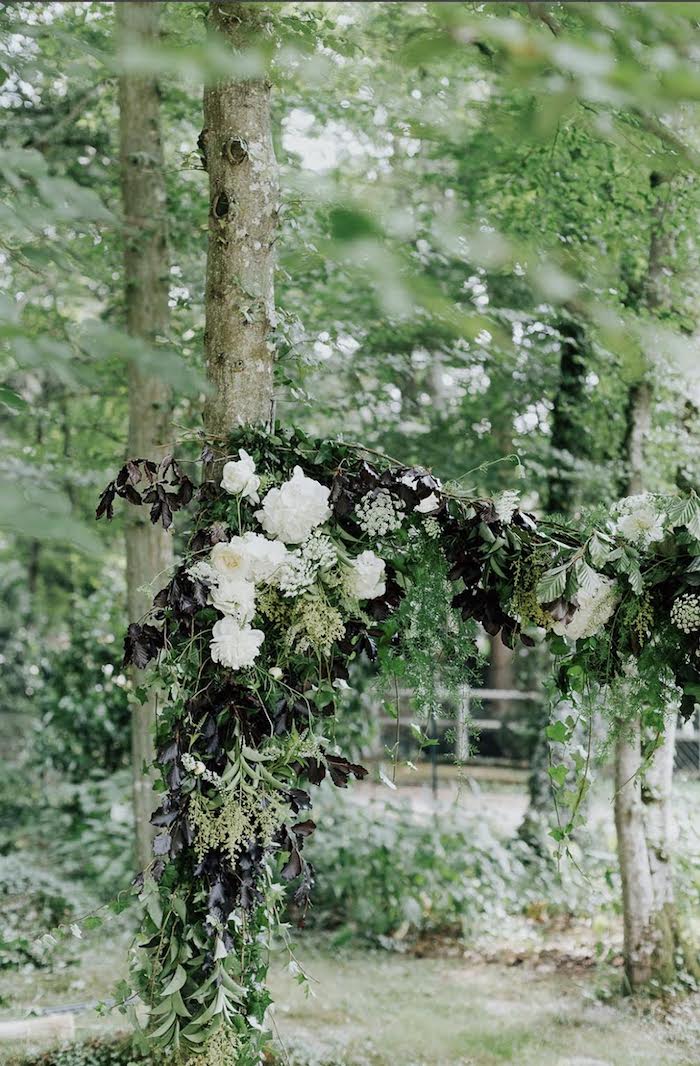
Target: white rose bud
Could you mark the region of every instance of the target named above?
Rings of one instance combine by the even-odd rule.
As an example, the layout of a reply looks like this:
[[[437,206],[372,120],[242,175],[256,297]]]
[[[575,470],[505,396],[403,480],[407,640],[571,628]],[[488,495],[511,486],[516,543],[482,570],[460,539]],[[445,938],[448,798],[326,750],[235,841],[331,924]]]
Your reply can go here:
[[[384,594],[386,588],[385,577],[385,562],[370,550],[366,550],[356,557],[351,569],[349,581],[349,587],[352,595],[359,599],[373,599]]]
[[[228,461],[223,467],[221,485],[228,493],[240,495],[254,503],[259,503],[258,489],[260,484],[260,479],[255,472],[255,463],[251,456],[243,449],[239,449],[239,461]]]

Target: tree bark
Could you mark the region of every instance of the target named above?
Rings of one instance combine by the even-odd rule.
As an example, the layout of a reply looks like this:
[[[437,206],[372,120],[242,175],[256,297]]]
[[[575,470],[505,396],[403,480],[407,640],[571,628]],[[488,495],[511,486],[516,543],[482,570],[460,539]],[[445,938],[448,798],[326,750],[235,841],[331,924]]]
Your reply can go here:
[[[124,218],[125,323],[129,333],[152,343],[166,332],[168,321],[169,266],[164,155],[161,140],[159,87],[155,79],[142,73],[127,73],[120,78],[119,91],[120,123],[120,165]],[[150,524],[148,516],[135,509],[129,517],[126,532],[128,614],[132,621],[144,616],[154,596],[150,584],[172,565],[172,540],[166,532]],[[145,375],[132,362],[128,376],[129,410],[128,452],[131,457],[157,458],[166,452],[170,421],[170,391],[160,379]],[[143,703],[134,702],[132,721],[132,769],[137,863],[141,870],[151,861],[152,833],[150,823],[154,797],[149,769],[154,757],[155,696],[148,694]],[[129,40],[144,42],[157,40],[161,4],[149,2],[127,2],[116,5],[116,21],[122,44],[127,48]],[[131,680],[135,689],[143,687],[143,673],[134,669]]]
[[[672,785],[675,747],[676,713],[672,708],[666,719],[664,742],[656,752],[648,769],[640,775],[642,740],[638,721],[631,726],[621,724],[615,752],[615,815],[623,896],[625,974],[629,991],[669,986],[683,968],[697,974],[697,959],[686,943],[679,922],[674,896],[671,862],[673,847]],[[653,211],[647,274],[643,288],[644,302],[649,310],[661,315],[671,309],[671,265],[674,253],[673,234],[664,223],[668,200],[657,193]],[[631,495],[645,491],[645,444],[651,427],[653,396],[652,385],[643,379],[630,389],[628,411],[628,428],[625,445],[627,465],[627,493]],[[662,182],[652,173],[651,186],[655,191]]]
[[[219,81],[204,89],[204,128],[199,141],[209,175],[209,238],[207,263],[205,351],[208,378],[212,388],[204,406],[204,426],[220,457],[225,451],[225,438],[235,427],[251,423],[269,423],[273,417],[273,378],[274,348],[271,335],[275,324],[274,289],[274,249],[279,211],[278,175],[271,130],[270,85],[266,80]],[[270,9],[263,3],[210,3],[210,27],[237,52],[257,36],[270,32]]]

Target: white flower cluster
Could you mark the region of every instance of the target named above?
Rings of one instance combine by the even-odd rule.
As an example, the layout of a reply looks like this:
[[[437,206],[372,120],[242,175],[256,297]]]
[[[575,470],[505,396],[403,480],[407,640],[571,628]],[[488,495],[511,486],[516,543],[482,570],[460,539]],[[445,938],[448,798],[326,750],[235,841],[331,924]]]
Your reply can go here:
[[[182,754],[182,763],[185,770],[189,773],[191,773],[205,781],[210,783],[218,787],[221,783],[221,777],[213,771],[207,769],[203,761],[197,759],[189,753]]]
[[[665,531],[666,514],[660,510],[655,497],[648,492],[624,498],[617,503],[613,511],[614,520],[612,530],[629,542],[640,547],[646,547],[663,539]]]
[[[387,489],[382,488],[363,497],[356,506],[355,513],[361,529],[371,537],[380,537],[399,529],[403,521],[403,512],[405,508],[403,501],[394,497]]]
[[[578,590],[577,595],[579,605],[571,621],[567,624],[563,622],[555,622],[552,627],[553,631],[560,635],[566,636],[573,640],[581,639],[592,636],[600,631],[611,618],[620,598],[617,582],[597,573],[589,588]]]
[[[679,629],[686,634],[700,630],[700,595],[693,593],[684,593],[675,600],[670,613],[671,622]]]
[[[290,597],[298,595],[311,587],[319,573],[326,572],[334,566],[337,560],[337,553],[329,537],[315,530],[307,539],[299,550],[287,553],[287,557],[276,578],[276,584],[285,596]]]
[[[338,554],[330,538],[318,529],[330,516],[329,489],[309,477],[297,466],[288,482],[268,491],[255,515],[267,535],[251,532],[214,544],[208,561],[196,562],[188,572],[209,586],[209,601],[222,616],[213,626],[210,653],[213,660],[235,671],[253,665],[264,641],[264,632],[251,626],[256,610],[256,589],[261,584],[277,587],[287,597],[297,596],[309,589],[319,575],[337,564]],[[358,599],[371,599],[385,592],[385,563],[371,551],[365,551],[348,564],[346,582],[349,593]],[[240,448],[238,460],[225,463],[221,484],[226,491],[257,503],[260,483],[253,458]],[[393,502],[386,492],[393,517],[403,504]]]

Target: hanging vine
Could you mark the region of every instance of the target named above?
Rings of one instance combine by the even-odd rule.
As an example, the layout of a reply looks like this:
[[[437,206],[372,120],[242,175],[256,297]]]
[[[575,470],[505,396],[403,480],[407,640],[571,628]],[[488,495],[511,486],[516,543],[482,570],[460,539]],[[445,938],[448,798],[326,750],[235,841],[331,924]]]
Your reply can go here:
[[[267,1040],[267,955],[287,883],[302,913],[309,904],[315,876],[303,846],[313,830],[310,788],[328,777],[337,788],[368,773],[337,750],[328,734],[354,659],[363,654],[395,678],[404,662],[425,714],[434,710],[436,663],[455,686],[473,661],[475,622],[510,646],[547,640],[559,659],[557,686],[568,695],[584,692],[586,681],[634,688],[640,709],[648,696],[676,691],[686,712],[698,696],[700,640],[700,499],[640,496],[621,501],[606,528],[580,538],[520,511],[515,492],[491,500],[468,497],[420,468],[406,467],[339,442],[311,440],[298,430],[248,428],[231,435],[219,481],[205,480],[198,490],[170,457],[157,466],[144,458],[128,462],[103,494],[96,514],[111,517],[115,498],[150,507],[151,519],[169,527],[173,512],[195,499],[193,526],[184,558],[144,619],[131,622],[125,641],[125,662],[142,666],[155,659],[153,682],[161,692],[157,760],[161,803],[155,814],[154,862],[137,881],[145,918],[133,951],[132,986],[149,1009],[148,1034],[153,1044],[184,1062],[258,1064]],[[550,767],[553,782],[575,813],[557,831],[563,840],[574,823],[589,762],[582,757]],[[663,714],[655,711],[647,725],[648,754],[663,733]],[[564,745],[575,729],[575,720],[549,726],[550,741]]]

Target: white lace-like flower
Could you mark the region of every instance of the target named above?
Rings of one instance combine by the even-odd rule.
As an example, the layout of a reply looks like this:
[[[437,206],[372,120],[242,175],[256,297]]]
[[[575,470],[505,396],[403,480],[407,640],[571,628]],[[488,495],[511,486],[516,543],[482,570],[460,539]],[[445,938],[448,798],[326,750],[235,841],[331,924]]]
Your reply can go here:
[[[589,589],[581,589],[576,593],[579,605],[571,621],[567,625],[563,622],[555,622],[552,627],[553,631],[560,635],[576,640],[592,636],[601,630],[611,617],[616,608],[620,598],[617,582],[601,574],[596,574]]]
[[[285,543],[298,544],[303,542],[314,529],[330,517],[331,510],[328,504],[330,489],[311,478],[306,477],[300,467],[296,466],[290,479],[279,488],[270,489],[264,498],[261,510],[256,512],[256,516],[268,535]]]
[[[384,560],[380,558],[371,550],[366,550],[356,557],[351,568],[348,584],[350,592],[358,599],[373,599],[384,594],[386,588],[385,573],[386,568]]]
[[[215,568],[208,562],[201,560],[189,567],[188,572],[191,577],[197,580],[203,581],[205,584],[210,585],[214,583],[218,580],[219,574]]]
[[[652,543],[662,540],[664,536],[665,513],[660,511],[652,494],[644,493],[624,498],[615,505],[613,531],[628,541],[641,547],[647,547]]]
[[[210,653],[213,661],[231,669],[237,670],[250,666],[254,663],[264,639],[264,633],[249,626],[241,626],[234,617],[224,617],[214,624],[212,632],[212,640],[210,646]]]
[[[223,466],[221,485],[224,490],[232,494],[240,495],[254,503],[259,503],[258,489],[260,484],[260,478],[255,472],[255,464],[253,459],[242,447],[238,453],[240,457],[238,461],[229,461]]]
[[[493,501],[496,513],[500,521],[505,524],[509,525],[519,505],[520,495],[518,491],[506,490],[499,494]]]
[[[387,489],[382,488],[364,496],[356,506],[355,512],[360,528],[372,538],[380,537],[399,529],[403,521],[403,512],[405,508],[403,501],[393,496]]]
[[[423,514],[429,514],[435,511],[439,507],[440,501],[439,497],[435,493],[431,493],[417,504],[414,509],[417,512]]]
[[[230,577],[220,576],[219,581],[210,589],[210,601],[215,608],[223,614],[235,618],[242,624],[250,622],[255,614],[255,587],[253,582],[241,577]]]
[[[330,538],[316,530],[309,536],[299,550],[286,552],[286,559],[275,575],[273,581],[286,597],[297,596],[311,587],[319,573],[329,570],[337,562],[337,553]]]
[[[221,784],[221,777],[215,772],[208,769],[202,760],[199,760],[189,753],[182,754],[182,763],[185,770],[195,776],[199,777],[203,780],[218,786]]]
[[[678,629],[687,634],[700,630],[700,595],[693,593],[685,593],[676,598],[671,609],[670,615],[671,621]]]

